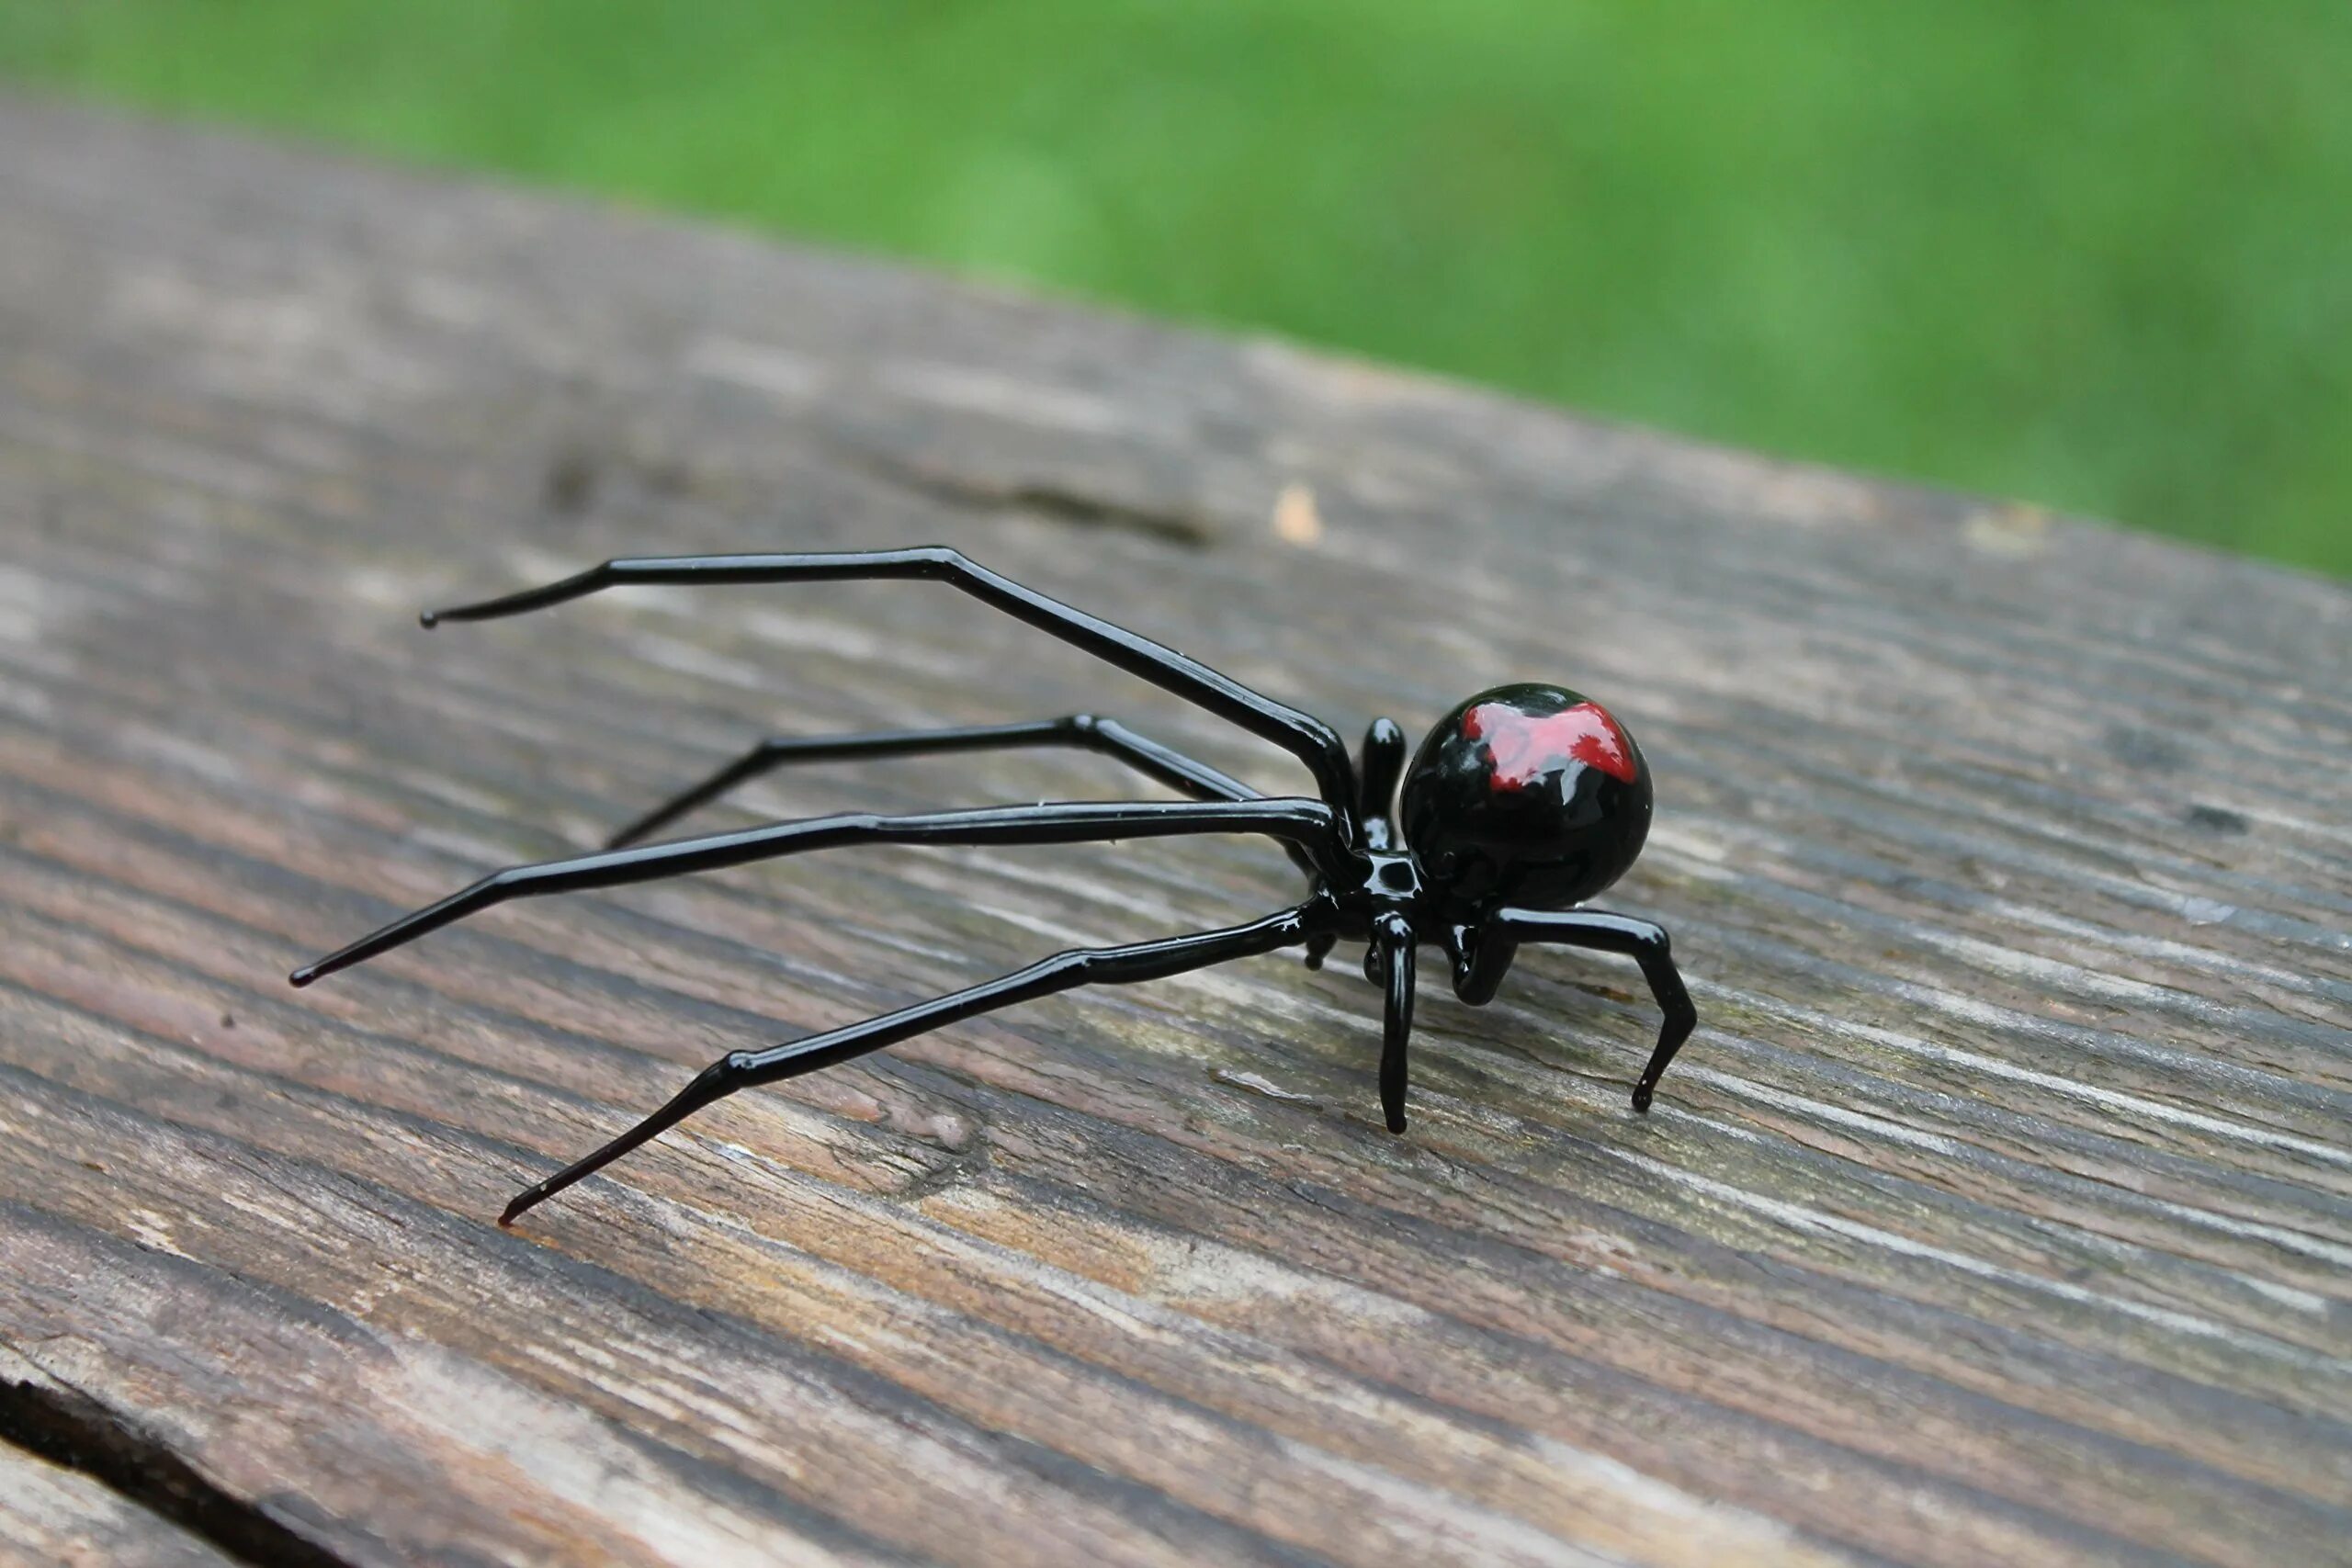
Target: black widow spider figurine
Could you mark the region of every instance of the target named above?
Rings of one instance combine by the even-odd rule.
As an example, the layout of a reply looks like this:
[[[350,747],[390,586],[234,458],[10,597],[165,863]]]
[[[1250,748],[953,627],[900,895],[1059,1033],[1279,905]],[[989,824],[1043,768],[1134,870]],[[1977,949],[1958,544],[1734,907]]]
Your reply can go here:
[[[1316,797],[1271,797],[1110,720],[1085,715],[999,726],[766,741],[615,835],[605,852],[502,870],[291,974],[301,987],[509,898],[628,884],[852,843],[1036,844],[1202,834],[1257,833],[1279,840],[1311,882],[1306,901],[1247,924],[1200,933],[1057,954],[1008,976],[858,1023],[717,1061],[663,1107],[607,1145],[517,1196],[500,1218],[502,1225],[726,1095],[832,1066],[965,1018],[1089,984],[1141,982],[1295,945],[1316,967],[1340,940],[1366,942],[1365,976],[1386,993],[1380,1091],[1389,1130],[1403,1132],[1418,943],[1432,940],[1449,955],[1455,995],[1474,1006],[1492,998],[1521,942],[1549,942],[1628,954],[1639,963],[1665,1021],[1632,1098],[1640,1111],[1697,1020],[1657,924],[1577,907],[1621,877],[1644,846],[1653,808],[1649,771],[1631,735],[1598,704],[1556,685],[1510,684],[1471,696],[1437,723],[1407,770],[1404,731],[1385,717],[1372,723],[1354,765],[1335,730],[1178,652],[1012,581],[943,547],[892,550],[614,559],[556,583],[421,616],[424,625],[518,615],[620,585],[940,580],[1295,753],[1315,777]],[[1054,803],[895,816],[840,815],[631,848],[647,834],[733,786],[787,762],[1035,746],[1082,747],[1114,758],[1192,798],[1176,802]]]

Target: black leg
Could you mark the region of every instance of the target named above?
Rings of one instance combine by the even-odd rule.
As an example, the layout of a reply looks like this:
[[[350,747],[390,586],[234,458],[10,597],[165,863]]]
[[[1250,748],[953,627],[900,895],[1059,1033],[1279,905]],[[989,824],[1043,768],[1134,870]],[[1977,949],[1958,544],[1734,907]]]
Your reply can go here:
[[[484,602],[423,614],[422,622],[482,619],[532,611],[615,586],[636,584],[774,583],[877,579],[924,579],[945,581],[993,606],[1166,689],[1295,753],[1313,773],[1320,797],[1339,814],[1347,840],[1355,839],[1353,778],[1346,750],[1335,731],[1314,716],[1275,701],[1156,641],[1081,612],[978,566],[944,546],[892,550],[627,558],[611,560],[564,580]]]
[[[1373,932],[1377,966],[1385,986],[1384,1047],[1379,1079],[1382,1102],[1388,1130],[1395,1134],[1407,1130],[1406,1105],[1408,1077],[1408,1054],[1414,1008],[1416,971],[1416,936],[1410,922],[1401,914],[1387,911],[1374,918]]]
[[[1394,847],[1396,835],[1391,811],[1406,759],[1407,737],[1395,722],[1384,717],[1372,721],[1359,749],[1357,812],[1369,847],[1383,850]]]
[[[1543,911],[1505,908],[1491,917],[1479,953],[1498,936],[1513,946],[1519,942],[1539,942],[1627,954],[1636,959],[1664,1016],[1655,1049],[1634,1089],[1632,1101],[1636,1111],[1647,1111],[1657,1083],[1697,1022],[1696,1013],[1671,957],[1668,933],[1653,922],[1598,910]],[[1509,946],[1501,951],[1501,964],[1509,964]]]
[[[837,846],[878,843],[951,845],[1041,844],[1216,833],[1263,834],[1299,845],[1319,859],[1337,865],[1339,832],[1335,813],[1322,802],[1291,796],[1238,802],[1063,803],[890,817],[854,814],[782,823],[732,833],[633,848],[500,871],[442,900],[399,919],[334,953],[293,972],[290,981],[298,987],[377,955],[480,910],[515,897],[620,886]]]
[[[605,847],[616,850],[638,842],[686,813],[737,786],[793,763],[1038,747],[1071,747],[1108,755],[1195,799],[1232,801],[1261,798],[1259,793],[1213,768],[1139,735],[1121,724],[1088,714],[1057,718],[989,726],[870,733],[833,737],[779,737],[763,740],[702,781],[671,798],[613,835]]]
[[[1322,931],[1329,906],[1314,901],[1240,927],[1121,946],[1065,952],[1008,976],[883,1016],[761,1051],[733,1053],[702,1072],[675,1099],[612,1142],[517,1196],[501,1216],[501,1225],[510,1224],[524,1212],[640,1145],[707,1105],[743,1089],[767,1084],[817,1071],[969,1017],[1085,985],[1144,982],[1299,943]]]

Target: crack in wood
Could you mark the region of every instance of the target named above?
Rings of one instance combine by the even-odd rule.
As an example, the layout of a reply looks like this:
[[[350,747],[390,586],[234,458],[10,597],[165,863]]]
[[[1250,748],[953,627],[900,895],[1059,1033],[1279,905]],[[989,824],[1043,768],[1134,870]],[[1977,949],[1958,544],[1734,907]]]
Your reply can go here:
[[[996,479],[950,473],[865,448],[848,447],[844,452],[869,473],[955,506],[992,511],[1023,509],[1079,527],[1125,532],[1196,550],[1209,549],[1218,541],[1219,530],[1199,514],[1117,501],[1041,479]]]
[[[225,1491],[182,1460],[165,1442],[86,1394],[62,1385],[0,1380],[0,1441],[92,1478],[129,1501],[197,1536],[240,1562],[289,1568],[345,1568],[346,1561],[300,1535],[256,1505]]]

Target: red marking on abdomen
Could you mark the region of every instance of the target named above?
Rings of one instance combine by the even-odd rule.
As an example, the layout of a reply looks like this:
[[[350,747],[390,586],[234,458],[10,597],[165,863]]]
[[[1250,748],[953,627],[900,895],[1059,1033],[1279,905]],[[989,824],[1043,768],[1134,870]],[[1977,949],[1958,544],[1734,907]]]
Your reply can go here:
[[[1553,715],[1531,716],[1501,704],[1481,704],[1464,716],[1463,734],[1486,742],[1495,763],[1494,788],[1519,791],[1534,785],[1547,773],[1573,761],[1590,765],[1627,784],[1634,783],[1636,772],[1632,745],[1612,716],[1589,700]]]

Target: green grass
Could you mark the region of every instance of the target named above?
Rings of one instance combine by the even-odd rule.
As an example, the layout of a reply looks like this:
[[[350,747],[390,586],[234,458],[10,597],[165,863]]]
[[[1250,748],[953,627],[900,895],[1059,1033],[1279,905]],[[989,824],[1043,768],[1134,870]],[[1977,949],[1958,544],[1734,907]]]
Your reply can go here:
[[[769,5],[713,0],[0,0],[0,74],[47,87],[634,197],[1213,323],[1250,325],[1723,440],[2105,514],[2181,536],[2352,575],[2352,6],[2335,0],[1979,0],[1964,5],[1542,0],[868,0]]]

